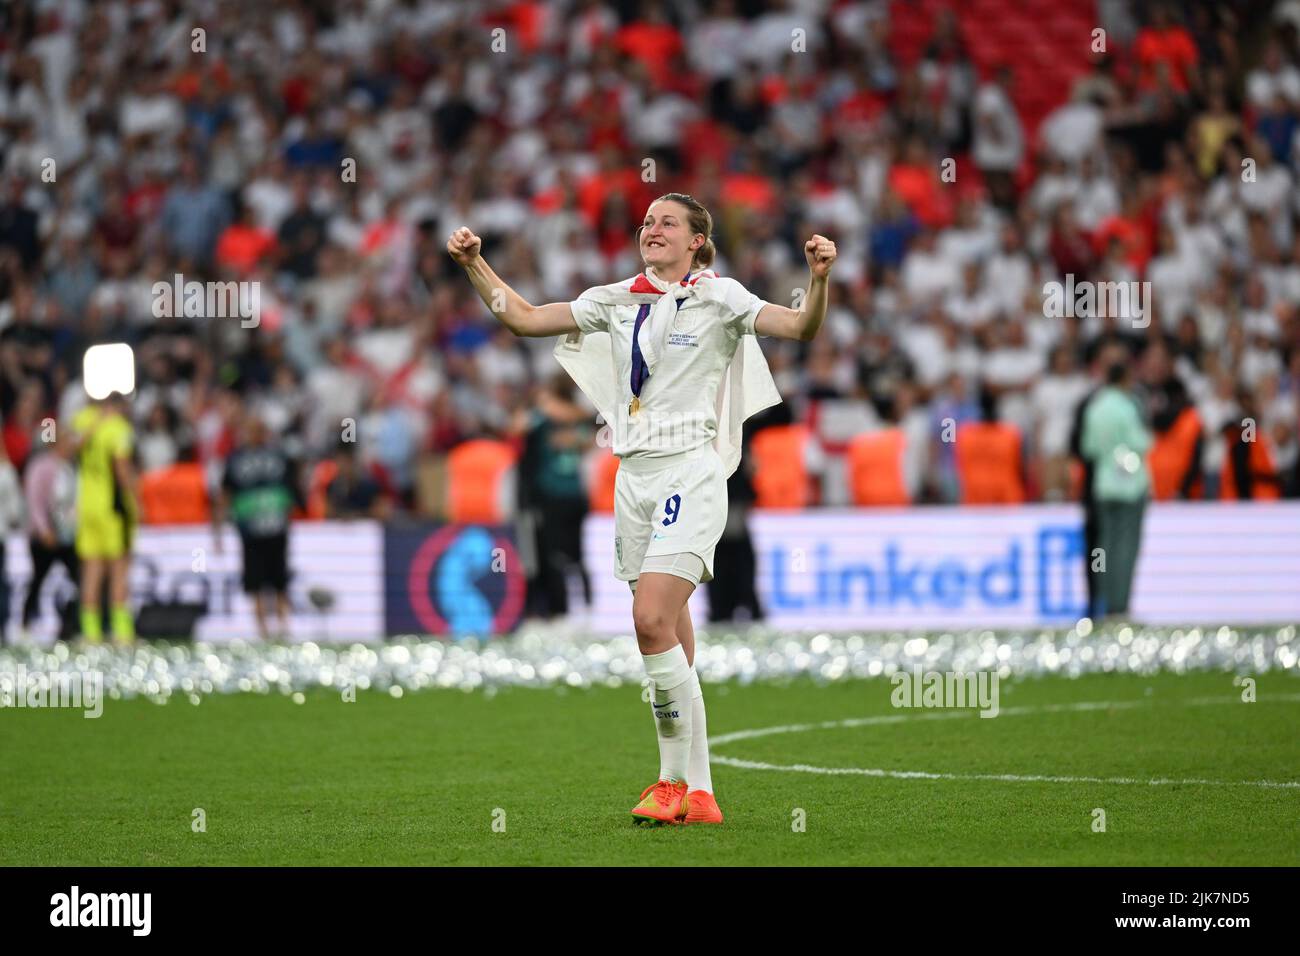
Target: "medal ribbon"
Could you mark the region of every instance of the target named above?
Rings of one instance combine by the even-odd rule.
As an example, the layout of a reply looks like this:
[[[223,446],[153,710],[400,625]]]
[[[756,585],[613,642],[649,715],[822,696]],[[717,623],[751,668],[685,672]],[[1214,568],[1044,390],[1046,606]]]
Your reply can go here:
[[[640,305],[637,317],[635,321],[632,339],[632,360],[630,380],[631,391],[634,396],[632,406],[634,411],[640,407],[639,396],[649,374],[649,370],[644,359],[639,343],[639,332],[645,320],[650,314],[650,303]],[[682,284],[689,282],[690,276],[688,272]],[[683,300],[678,299],[676,303],[678,310]],[[651,286],[648,291],[659,292]],[[633,291],[647,291],[635,287]]]

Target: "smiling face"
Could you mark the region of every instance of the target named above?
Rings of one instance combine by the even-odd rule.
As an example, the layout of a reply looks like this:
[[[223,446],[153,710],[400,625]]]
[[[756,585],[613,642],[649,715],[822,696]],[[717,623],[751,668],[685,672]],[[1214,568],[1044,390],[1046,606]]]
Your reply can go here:
[[[702,233],[693,233],[690,228],[687,208],[680,203],[672,200],[653,202],[647,211],[639,238],[640,252],[647,267],[652,267],[661,275],[678,271],[684,273],[689,270],[695,251],[704,244],[705,238]]]

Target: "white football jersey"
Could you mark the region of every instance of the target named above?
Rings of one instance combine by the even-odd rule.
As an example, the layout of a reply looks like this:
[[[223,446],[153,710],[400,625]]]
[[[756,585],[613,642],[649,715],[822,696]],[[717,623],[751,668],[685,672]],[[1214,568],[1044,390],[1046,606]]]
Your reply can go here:
[[[743,335],[754,335],[756,316],[767,303],[732,278],[715,278],[681,303],[665,340],[664,353],[641,389],[639,410],[631,414],[632,336],[640,306],[635,304],[612,305],[594,301],[588,295],[603,287],[590,288],[569,305],[581,333],[609,332],[617,386],[621,395],[616,420],[608,423],[614,432],[613,453],[620,457],[663,457],[688,451],[713,441],[717,433],[717,402],[722,374],[730,364]],[[640,337],[643,346],[652,330],[643,327]]]

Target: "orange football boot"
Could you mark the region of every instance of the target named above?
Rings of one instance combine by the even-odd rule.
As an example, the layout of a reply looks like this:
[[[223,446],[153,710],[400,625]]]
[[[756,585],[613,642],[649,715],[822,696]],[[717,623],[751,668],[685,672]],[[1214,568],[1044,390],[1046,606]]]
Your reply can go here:
[[[635,822],[661,824],[672,823],[684,815],[685,810],[684,803],[688,787],[684,781],[676,783],[662,780],[653,784],[644,791],[640,802],[631,812]]]
[[[713,794],[702,790],[695,790],[688,793],[683,805],[684,814],[680,822],[686,824],[722,824],[723,816]]]

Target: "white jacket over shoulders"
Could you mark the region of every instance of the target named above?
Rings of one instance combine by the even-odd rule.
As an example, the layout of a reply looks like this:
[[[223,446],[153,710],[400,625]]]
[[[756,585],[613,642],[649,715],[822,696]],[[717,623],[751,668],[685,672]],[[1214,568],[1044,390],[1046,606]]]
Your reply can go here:
[[[729,477],[740,464],[743,421],[782,400],[754,332],[754,319],[764,302],[746,291],[740,283],[707,270],[673,285],[645,273],[616,283],[587,289],[573,305],[580,330],[560,338],[553,351],[558,361],[611,427],[619,427],[631,391],[620,372],[620,355],[615,354],[616,341],[606,327],[587,318],[592,311],[608,316],[619,316],[619,347],[630,349],[630,320],[635,311],[634,307],[650,303],[652,309],[637,338],[652,380],[659,365],[682,339],[680,316],[692,299],[688,314],[709,314],[713,321],[727,322],[740,334],[729,363],[723,368],[711,399],[716,418],[716,433],[712,441]]]

